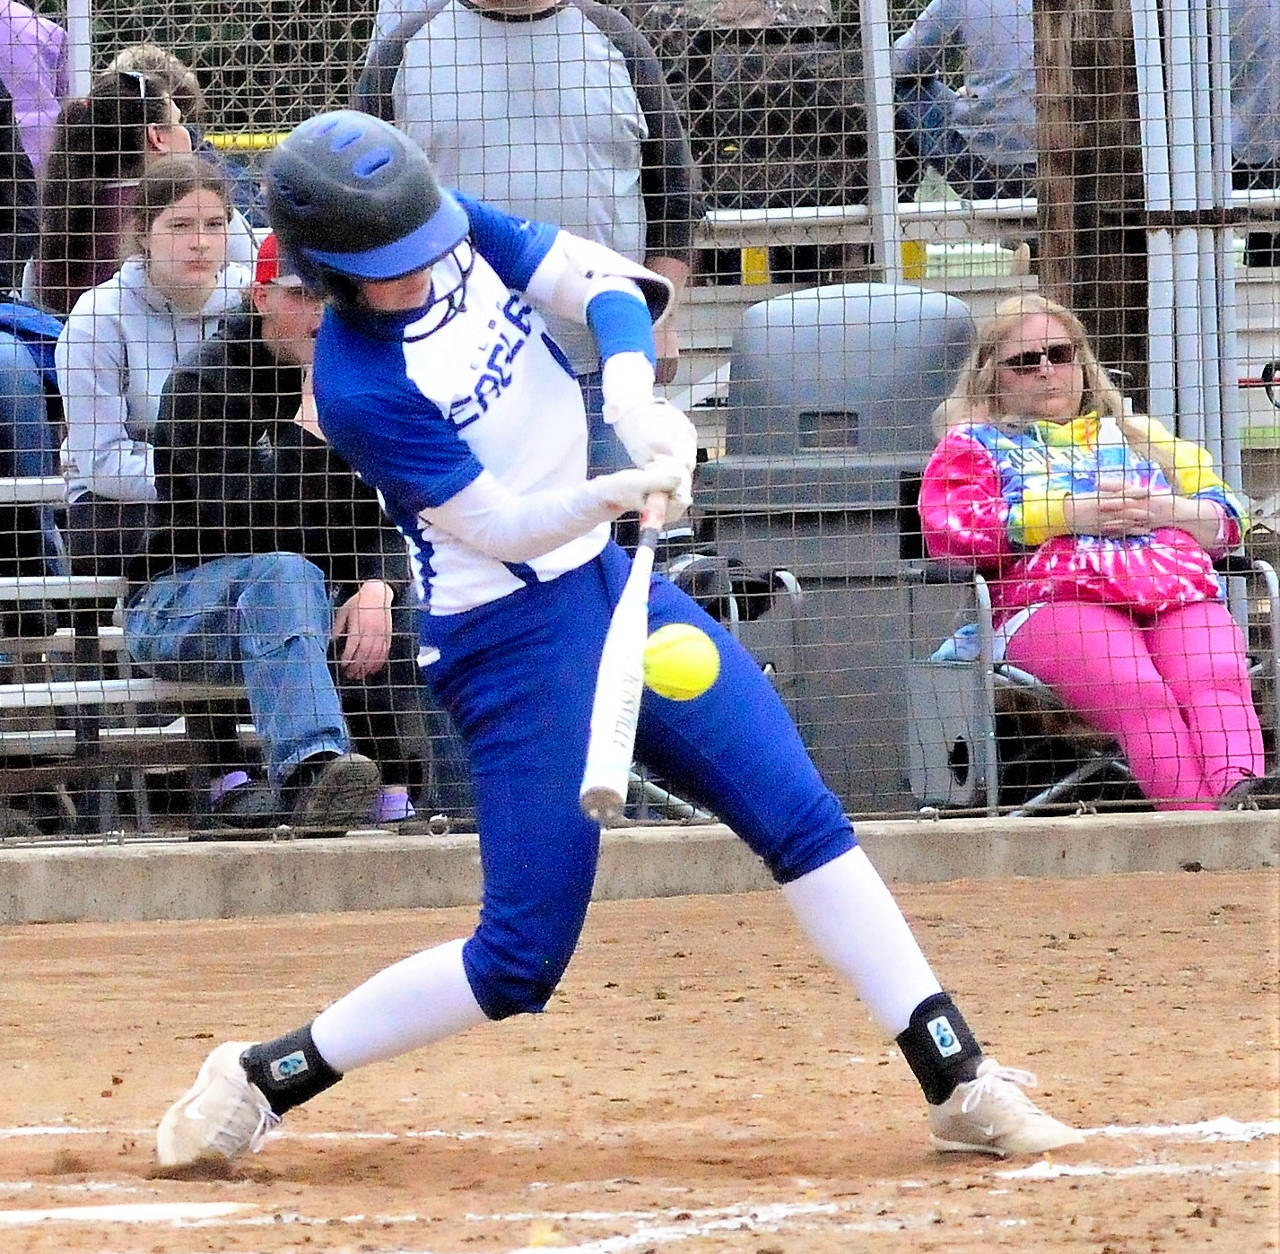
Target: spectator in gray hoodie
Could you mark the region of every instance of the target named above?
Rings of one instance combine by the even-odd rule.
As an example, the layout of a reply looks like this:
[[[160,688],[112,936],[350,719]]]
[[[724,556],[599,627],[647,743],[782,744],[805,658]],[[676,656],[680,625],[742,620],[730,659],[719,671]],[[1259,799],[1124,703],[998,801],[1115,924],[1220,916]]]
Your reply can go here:
[[[1280,0],[1231,0],[1228,12],[1231,43],[1231,86],[1233,159],[1239,186],[1275,187],[1280,181]]]
[[[139,180],[131,214],[132,248],[117,272],[79,297],[69,314],[54,353],[67,424],[61,458],[68,502],[65,542],[73,574],[122,575],[126,559],[141,548],[149,525],[149,505],[156,497],[152,435],[158,417],[161,392],[175,363],[216,331],[223,316],[238,307],[251,276],[247,266],[225,266],[229,193],[216,167],[188,153],[155,159]],[[241,759],[233,711],[217,709],[208,732],[218,778],[239,770]],[[247,789],[235,789],[236,798],[220,794],[222,812],[230,819],[254,814],[271,800]]]
[[[145,504],[155,499],[153,452],[149,437],[157,419],[160,393],[175,363],[216,330],[222,317],[239,306],[250,275],[246,268],[225,268],[226,230],[229,212],[225,182],[214,166],[187,154],[157,160],[140,180],[134,217],[136,248],[113,276],[81,295],[70,312],[57,344],[55,358],[67,423],[62,459],[67,488],[69,545],[73,563],[87,558],[91,574],[116,574],[123,547],[145,524]]]
[[[1231,0],[1228,13],[1231,44],[1231,79],[1233,182],[1238,189],[1274,189],[1280,186],[1280,0]],[[1280,236],[1260,231],[1247,234],[1245,264],[1251,266],[1280,266]]]
[[[672,283],[678,301],[691,272],[693,227],[701,212],[689,143],[657,57],[640,31],[618,8],[584,0],[380,0],[375,25],[376,36],[355,92],[356,107],[394,123],[426,151],[442,181],[525,218],[552,222],[643,264]],[[579,380],[588,409],[590,467],[595,474],[631,464],[603,416],[599,354],[588,331],[554,316],[549,327]],[[656,328],[657,380],[666,384],[674,378],[679,350],[671,311]]]

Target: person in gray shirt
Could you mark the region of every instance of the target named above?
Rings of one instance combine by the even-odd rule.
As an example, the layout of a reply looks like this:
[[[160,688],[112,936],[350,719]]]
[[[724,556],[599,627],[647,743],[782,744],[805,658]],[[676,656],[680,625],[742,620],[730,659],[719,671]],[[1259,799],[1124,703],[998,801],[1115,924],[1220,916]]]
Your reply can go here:
[[[678,298],[691,272],[693,223],[701,214],[689,144],[655,53],[635,26],[618,11],[592,0],[483,0],[381,0],[366,66],[354,94],[354,107],[392,122],[423,147],[443,182],[530,220],[553,222],[578,235],[603,244],[669,279]],[[550,328],[583,386],[590,421],[592,473],[602,473],[631,464],[601,417],[598,356],[585,330],[557,319]],[[659,382],[671,381],[679,354],[671,315],[656,328]]]
[[[1280,0],[1231,0],[1228,13],[1231,42],[1231,90],[1233,159],[1239,178],[1236,185],[1274,187],[1280,174]]]
[[[921,166],[932,163],[960,195],[976,199],[1033,195],[1036,166],[1035,74],[1032,0],[932,0],[905,33],[894,43],[891,55],[897,105],[897,124],[904,143]],[[957,51],[963,60],[964,83],[958,92],[943,81],[948,55]]]
[[[1280,186],[1280,0],[1231,0],[1228,15],[1231,44],[1231,81],[1233,184],[1237,189],[1274,189]],[[1280,266],[1280,236],[1266,232],[1250,232],[1246,238],[1245,265],[1250,266]]]

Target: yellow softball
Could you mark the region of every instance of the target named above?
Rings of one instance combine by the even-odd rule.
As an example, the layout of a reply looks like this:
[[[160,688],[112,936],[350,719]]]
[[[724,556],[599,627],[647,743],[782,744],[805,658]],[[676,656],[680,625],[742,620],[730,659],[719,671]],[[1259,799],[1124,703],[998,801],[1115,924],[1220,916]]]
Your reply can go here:
[[[720,657],[715,644],[705,632],[689,624],[671,623],[648,635],[643,656],[644,679],[647,686],[661,696],[674,700],[690,700],[703,695],[714,683],[720,671]]]

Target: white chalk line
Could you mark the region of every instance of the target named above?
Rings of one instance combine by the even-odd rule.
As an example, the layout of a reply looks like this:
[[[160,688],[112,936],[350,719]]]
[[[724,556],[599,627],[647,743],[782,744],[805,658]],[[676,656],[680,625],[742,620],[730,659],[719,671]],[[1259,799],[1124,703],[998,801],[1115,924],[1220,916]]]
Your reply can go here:
[[[138,1193],[143,1191],[142,1186],[116,1181],[36,1182],[32,1180],[12,1181],[0,1181],[0,1193],[19,1193],[39,1190],[43,1192],[90,1193]]]
[[[623,1254],[633,1250],[729,1232],[775,1233],[810,1220],[829,1220],[842,1233],[881,1233],[933,1225],[932,1216],[900,1216],[860,1220],[846,1216],[852,1205],[840,1203],[782,1203],[763,1205],[742,1204],[713,1210],[653,1212],[585,1212],[554,1217],[560,1222],[637,1223],[632,1231],[567,1245],[561,1233],[553,1233],[557,1254]],[[421,1222],[419,1214],[360,1214],[319,1218],[273,1209],[270,1214],[236,1215],[240,1211],[260,1209],[240,1203],[160,1203],[144,1205],[76,1207],[0,1212],[0,1228],[46,1225],[52,1222],[95,1224],[111,1223],[181,1227],[249,1228],[291,1226],[332,1228],[335,1224],[350,1226],[369,1224],[383,1227]],[[548,1223],[548,1217],[535,1212],[529,1215],[468,1215],[467,1220],[476,1223]],[[434,1254],[431,1250],[412,1251],[399,1243],[382,1254]],[[547,1248],[545,1242],[513,1249],[507,1254],[527,1254]]]
[[[32,1125],[7,1128],[0,1128],[0,1140],[29,1138],[115,1135],[123,1134],[121,1129],[71,1126],[62,1125],[45,1126]],[[136,1135],[136,1131],[124,1134]]]
[[[1118,1138],[1126,1137],[1182,1138],[1207,1142],[1246,1142],[1280,1136],[1280,1120],[1241,1122],[1229,1117],[1220,1117],[1215,1119],[1184,1125],[1113,1125],[1087,1130],[1085,1135]]]
[[[249,1208],[247,1204],[226,1202],[154,1202],[112,1205],[63,1207],[20,1210],[0,1210],[0,1227],[23,1227],[52,1222],[83,1223],[181,1224],[221,1218]]]
[[[402,1140],[497,1141],[527,1148],[540,1148],[552,1139],[566,1139],[560,1134],[538,1134],[523,1132],[424,1129],[393,1132],[353,1130],[306,1132],[276,1131],[268,1139],[304,1140],[338,1142],[366,1142],[391,1143]],[[108,1126],[31,1125],[0,1128],[0,1141],[24,1139],[127,1136],[148,1139],[155,1134],[154,1124],[132,1129]]]
[[[1066,1164],[1042,1160],[1025,1167],[995,1172],[999,1178],[1014,1180],[1053,1180],[1070,1177],[1099,1177],[1118,1178],[1164,1176],[1169,1177],[1200,1175],[1209,1176],[1280,1175],[1280,1161],[1272,1160],[1245,1162],[1205,1163],[1198,1164],[1170,1163],[1139,1164],[1127,1166],[1106,1166],[1083,1164]]]
[[[875,1218],[868,1221],[841,1217],[851,1212],[852,1204],[836,1203],[780,1203],[751,1206],[744,1204],[720,1209],[677,1212],[664,1219],[652,1215],[631,1232],[571,1244],[563,1243],[563,1234],[556,1233],[555,1254],[618,1254],[731,1232],[772,1233],[795,1229],[806,1220],[829,1219],[825,1231],[833,1226],[841,1232],[868,1234],[901,1231],[913,1227],[933,1227],[933,1216]],[[548,1245],[544,1244],[519,1247],[505,1254],[545,1254]],[[497,1215],[493,1216],[467,1216],[478,1222],[501,1221],[518,1217]],[[592,1222],[610,1222],[608,1213],[602,1213]],[[574,1220],[575,1215],[567,1215],[561,1222]]]
[[[843,1232],[867,1234],[900,1230],[933,1222],[929,1217],[881,1216],[862,1221],[851,1213],[854,1203],[804,1202],[737,1206],[696,1210],[673,1208],[660,1211],[538,1211],[465,1216],[472,1223],[632,1225],[631,1231],[568,1245],[562,1233],[555,1233],[557,1254],[621,1254],[655,1245],[671,1245],[720,1233],[751,1231],[772,1233],[821,1221]],[[247,1203],[152,1202],[0,1210],[0,1228],[19,1228],[51,1223],[162,1225],[186,1227],[249,1227],[284,1224],[304,1226],[373,1223],[399,1226],[420,1222],[418,1214],[328,1217],[316,1218],[273,1208],[270,1215]],[[1112,1166],[1044,1161],[994,1172],[999,1180],[1048,1182],[1071,1178],[1111,1179],[1192,1176],[1227,1177],[1280,1174],[1279,1162],[1161,1163]],[[1106,1139],[1138,1137],[1208,1143],[1219,1142],[1250,1143],[1280,1135],[1280,1120],[1244,1121],[1225,1117],[1182,1125],[1111,1125],[1088,1130],[1088,1135]],[[297,1140],[388,1143],[400,1140],[437,1139],[459,1140],[496,1139],[542,1144],[551,1138],[535,1135],[429,1129],[406,1132],[321,1132],[278,1135]],[[45,1125],[0,1129],[0,1138],[122,1135],[121,1129]],[[137,1187],[92,1181],[44,1186],[59,1193],[137,1191]],[[0,1183],[0,1191],[28,1191],[41,1186],[30,1181]],[[540,1245],[514,1248],[507,1254],[532,1254]]]
[[[1249,1142],[1280,1136],[1280,1120],[1241,1121],[1226,1116],[1195,1123],[1178,1125],[1109,1125],[1083,1130],[1086,1136],[1105,1138],[1181,1139],[1208,1142]],[[269,1139],[351,1142],[393,1143],[402,1140],[445,1140],[462,1142],[492,1140],[535,1148],[566,1138],[562,1133],[509,1132],[489,1129],[479,1130],[418,1129],[400,1132],[351,1130],[337,1130],[300,1133],[284,1130],[272,1133]],[[0,1140],[49,1137],[110,1136],[150,1137],[154,1127],[127,1129],[106,1126],[32,1125],[0,1128]]]
[[[849,1233],[874,1234],[931,1226],[935,1216],[891,1214],[860,1220],[853,1211],[867,1202],[742,1203],[720,1208],[633,1210],[524,1211],[465,1215],[467,1223],[551,1225],[557,1254],[626,1254],[630,1251],[734,1232],[774,1233],[818,1226]],[[229,1227],[358,1225],[401,1226],[421,1222],[418,1213],[314,1217],[241,1203],[157,1202],[0,1211],[0,1228],[19,1228],[53,1223],[160,1225],[183,1227]],[[1025,1167],[994,1172],[998,1178],[1022,1181],[1048,1181],[1076,1177],[1122,1178],[1138,1176],[1278,1174],[1280,1164],[1273,1162],[1233,1162],[1213,1164],[1154,1164],[1117,1167],[1055,1163],[1043,1160]],[[629,1225],[632,1230],[568,1245],[556,1224]],[[546,1241],[509,1250],[506,1254],[529,1254],[546,1247]],[[998,1221],[1001,1226],[1017,1226],[1026,1220],[1015,1217]],[[885,1180],[886,1189],[902,1182]],[[396,1254],[410,1254],[401,1244]]]

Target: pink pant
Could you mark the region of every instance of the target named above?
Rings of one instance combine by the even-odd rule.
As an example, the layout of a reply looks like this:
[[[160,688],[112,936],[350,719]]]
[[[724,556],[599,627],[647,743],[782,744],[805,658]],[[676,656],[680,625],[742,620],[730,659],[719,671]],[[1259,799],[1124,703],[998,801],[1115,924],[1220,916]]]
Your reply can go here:
[[[1252,701],[1242,634],[1223,603],[1202,602],[1166,611],[1144,627],[1123,610],[1077,602],[1058,602],[1041,607],[1011,636],[1005,653],[1008,660],[1053,687],[1066,704],[1092,724],[1116,738],[1143,793],[1160,809],[1212,809],[1216,799],[1244,775],[1264,773],[1262,734]]]

